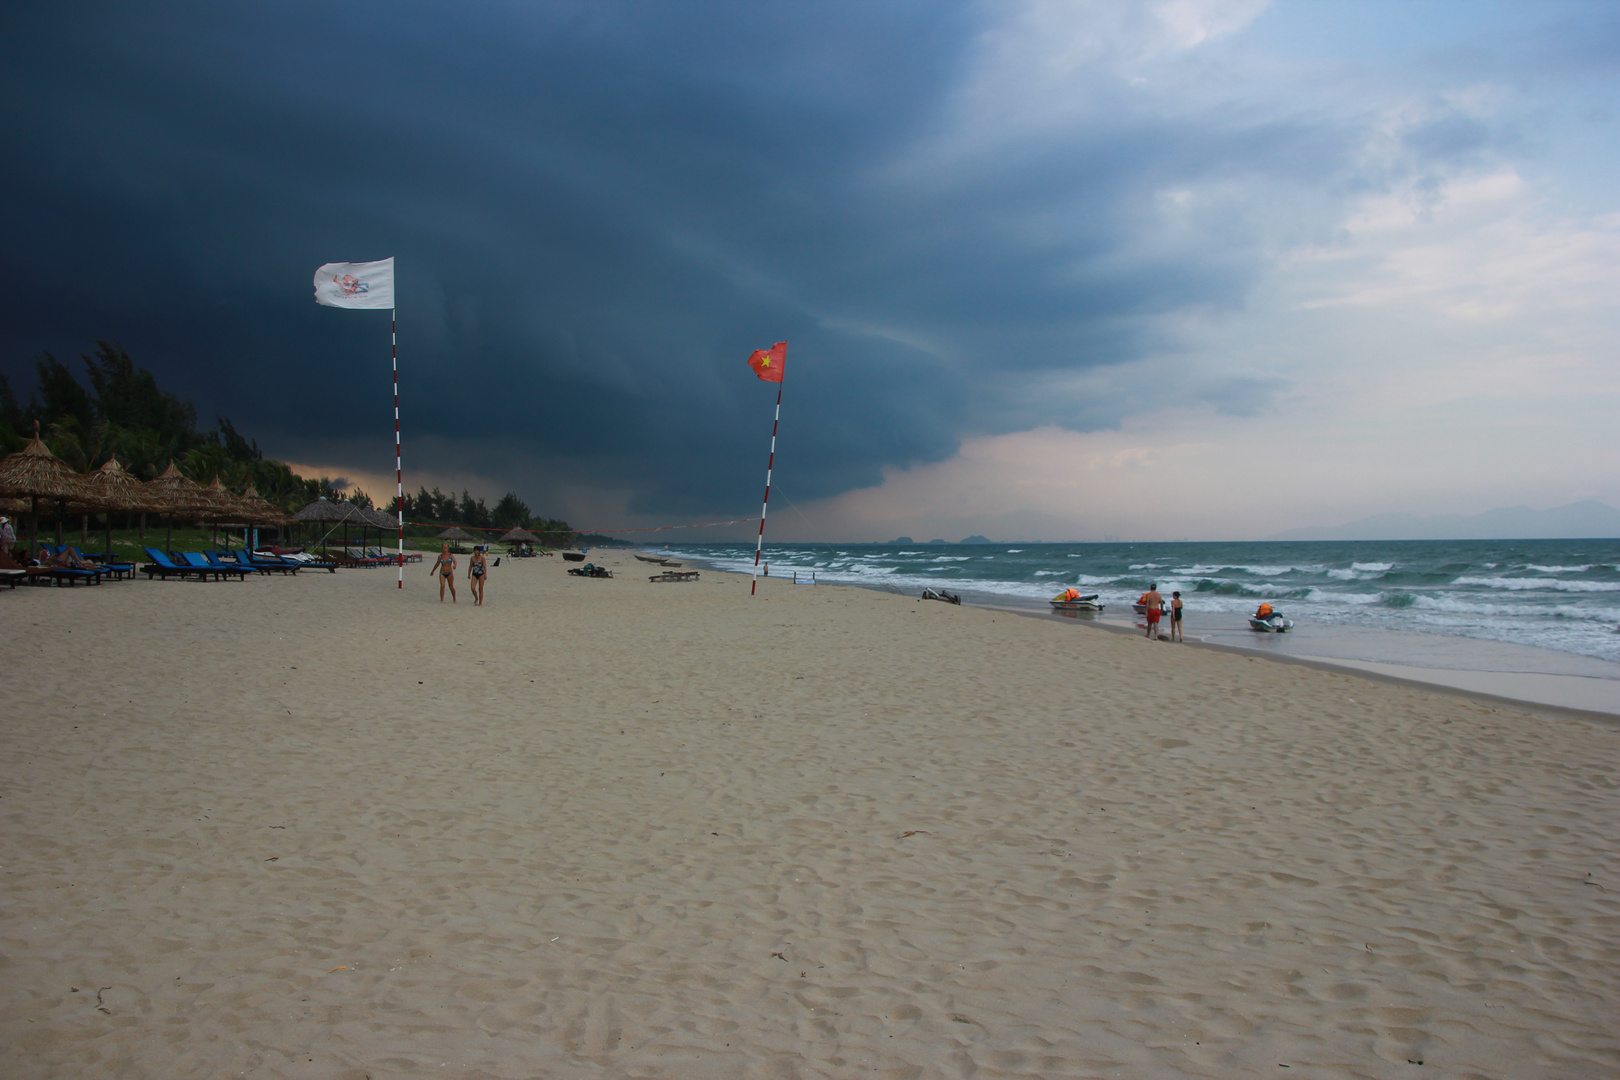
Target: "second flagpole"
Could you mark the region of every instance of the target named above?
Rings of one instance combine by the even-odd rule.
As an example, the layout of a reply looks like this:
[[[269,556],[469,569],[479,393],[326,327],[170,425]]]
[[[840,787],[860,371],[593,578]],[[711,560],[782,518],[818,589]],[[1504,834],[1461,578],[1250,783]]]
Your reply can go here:
[[[755,594],[757,584],[768,500],[770,492],[772,469],[774,465],[774,452],[779,422],[782,393],[782,383],[779,382],[767,469],[766,482],[756,548],[756,554],[750,592],[751,596]]]

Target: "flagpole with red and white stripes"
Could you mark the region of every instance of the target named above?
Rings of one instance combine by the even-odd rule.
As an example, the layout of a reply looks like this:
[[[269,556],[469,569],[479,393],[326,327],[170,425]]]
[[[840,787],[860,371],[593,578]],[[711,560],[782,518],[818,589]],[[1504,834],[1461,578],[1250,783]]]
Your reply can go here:
[[[394,414],[396,434],[396,508],[398,516],[398,588],[403,590],[403,569],[405,562],[403,554],[403,492],[399,400],[397,354],[397,309],[391,309],[391,344],[393,380]]]
[[[775,447],[779,425],[783,383],[785,378],[785,360],[786,342],[779,342],[768,350],[757,350],[749,357],[749,364],[761,380],[776,382],[778,387],[762,509],[756,545],[756,552],[750,591],[750,596],[755,595],[759,572],[766,515],[771,484]]]
[[[777,431],[779,423],[782,388],[779,383],[768,463],[764,496],[756,546],[756,554],[750,594],[754,595],[757,585],[766,515],[771,484],[771,476],[774,463],[774,454]]]

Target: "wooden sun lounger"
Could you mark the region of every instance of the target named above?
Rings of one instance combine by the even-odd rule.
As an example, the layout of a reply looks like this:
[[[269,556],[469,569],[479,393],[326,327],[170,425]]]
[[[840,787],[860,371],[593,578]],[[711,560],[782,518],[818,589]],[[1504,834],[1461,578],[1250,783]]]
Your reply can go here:
[[[671,582],[694,581],[699,579],[699,571],[676,571],[672,570],[648,577],[650,582]]]

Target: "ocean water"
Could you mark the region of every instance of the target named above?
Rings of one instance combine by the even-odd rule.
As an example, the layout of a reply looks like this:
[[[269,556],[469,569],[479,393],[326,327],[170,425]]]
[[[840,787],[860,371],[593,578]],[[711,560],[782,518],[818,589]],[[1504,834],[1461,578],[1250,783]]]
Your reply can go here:
[[[1066,544],[885,545],[767,544],[765,559],[773,577],[814,570],[820,582],[878,588],[915,595],[926,587],[944,587],[972,602],[1019,603],[1035,608],[1073,584],[1084,594],[1098,593],[1112,614],[1123,612],[1153,582],[1165,596],[1179,589],[1192,620],[1199,612],[1239,617],[1267,600],[1298,624],[1398,630],[1499,641],[1620,662],[1620,540],[1529,540],[1525,541],[1365,541]],[[752,544],[683,544],[668,551],[727,570],[748,571],[754,561]]]

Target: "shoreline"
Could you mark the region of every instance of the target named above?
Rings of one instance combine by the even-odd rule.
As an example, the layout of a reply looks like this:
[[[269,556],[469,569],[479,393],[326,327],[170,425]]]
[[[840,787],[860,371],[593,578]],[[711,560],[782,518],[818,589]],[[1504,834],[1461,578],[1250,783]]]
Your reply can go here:
[[[1451,669],[1272,650],[1252,645],[1232,644],[1193,635],[1184,643],[1192,647],[1339,673],[1353,673],[1371,681],[1446,693],[1484,702],[1509,705],[1620,726],[1620,682],[1597,677],[1545,672]],[[1024,611],[1014,608],[996,608],[1035,617],[1081,622],[1094,628],[1133,637],[1144,637],[1142,630],[1114,621],[1069,619],[1047,613]],[[1270,641],[1269,637],[1257,636],[1257,642]]]
[[[1448,647],[1457,652],[1473,652],[1472,660],[1494,649],[1535,654],[1547,665],[1594,670],[1613,668],[1612,673],[1587,674],[1570,671],[1507,670],[1489,667],[1446,667],[1270,648],[1279,639],[1247,632],[1254,644],[1241,643],[1245,632],[1235,626],[1216,626],[1187,638],[1186,645],[1338,673],[1350,673],[1373,681],[1446,693],[1499,705],[1509,705],[1612,725],[1620,725],[1620,666],[1585,656],[1458,635],[1408,633],[1402,636]],[[972,590],[948,590],[961,594],[963,605],[1035,618],[1079,624],[1127,636],[1144,637],[1142,622],[1133,627],[1114,614],[1095,616],[1061,616],[1030,601],[1026,606],[1010,598]],[[820,587],[850,588],[917,599],[914,594],[886,587],[848,582],[825,582]],[[682,553],[681,558],[702,566],[708,572],[750,577],[746,572],[716,568],[710,560]],[[1237,637],[1237,641],[1209,640],[1216,636]],[[1328,628],[1329,636],[1344,636],[1337,628]],[[761,580],[789,581],[781,576]],[[1397,632],[1381,632],[1386,639]]]

